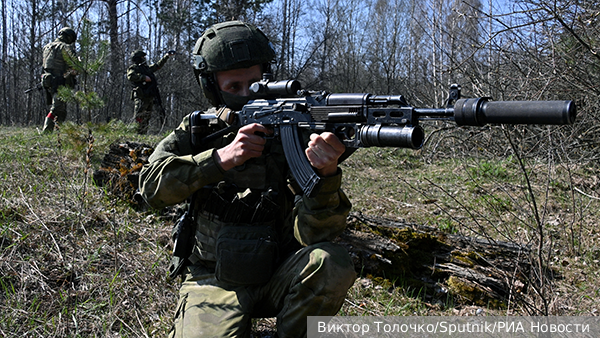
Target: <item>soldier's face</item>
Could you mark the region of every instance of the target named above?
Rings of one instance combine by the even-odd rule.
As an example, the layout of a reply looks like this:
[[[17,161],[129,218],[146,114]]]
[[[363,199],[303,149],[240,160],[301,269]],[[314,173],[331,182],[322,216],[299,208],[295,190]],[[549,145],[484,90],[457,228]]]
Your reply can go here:
[[[262,74],[262,70],[260,65],[255,65],[249,68],[243,68],[217,72],[216,75],[217,82],[220,90],[238,96],[250,96],[249,86],[253,83],[261,80]]]

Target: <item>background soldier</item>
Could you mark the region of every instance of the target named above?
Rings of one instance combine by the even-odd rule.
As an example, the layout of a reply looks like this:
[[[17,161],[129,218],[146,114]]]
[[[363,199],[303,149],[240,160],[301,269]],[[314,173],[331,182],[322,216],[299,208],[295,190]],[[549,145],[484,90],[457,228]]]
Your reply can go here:
[[[194,122],[193,114],[185,117],[181,125],[158,145],[140,174],[140,192],[150,205],[158,208],[179,203],[193,195],[190,209],[192,229],[189,237],[183,237],[184,231],[177,235],[176,254],[180,243],[188,243],[190,254],[184,257],[183,282],[171,337],[250,337],[251,318],[277,317],[277,333],[279,337],[306,337],[307,316],[332,316],[338,312],[356,276],[352,262],[345,248],[330,241],[344,231],[351,204],[341,189],[341,171],[336,164],[346,148],[333,133],[311,134],[305,155],[324,182],[313,197],[303,195],[291,177],[281,143],[263,136],[271,134],[272,130],[260,124],[252,124],[205,144],[192,144],[192,131],[198,141],[211,132]],[[237,110],[249,100],[249,85],[261,79],[263,72],[268,72],[275,54],[266,36],[254,26],[237,21],[218,24],[208,29],[197,42],[193,51],[195,74],[204,94],[214,106],[208,113],[220,116],[209,120],[208,125],[226,126],[229,108]]]
[[[66,56],[75,59],[75,43],[77,36],[74,30],[68,26],[60,30],[58,34],[58,38],[44,47],[43,52],[43,65],[42,84],[46,91],[46,103],[52,105],[44,123],[43,132],[52,132],[56,122],[63,122],[66,118],[67,112],[66,102],[63,101],[56,95],[58,87],[63,85],[72,88],[76,85],[76,73],[63,57]]]
[[[175,54],[175,51],[170,51],[166,54],[156,63],[149,66],[147,64],[145,51],[137,50],[131,54],[131,60],[133,64],[128,68],[127,75],[127,79],[132,83],[133,87],[131,98],[135,102],[134,113],[134,118],[138,125],[138,133],[143,134],[147,133],[148,125],[151,118],[154,102],[162,112],[164,114],[157,81],[154,72],[162,68],[171,55]]]

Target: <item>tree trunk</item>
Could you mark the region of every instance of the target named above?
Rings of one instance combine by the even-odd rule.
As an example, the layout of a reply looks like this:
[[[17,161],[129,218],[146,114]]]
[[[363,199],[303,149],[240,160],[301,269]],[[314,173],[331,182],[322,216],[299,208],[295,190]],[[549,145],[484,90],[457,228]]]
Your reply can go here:
[[[119,40],[117,2],[117,0],[105,0],[108,6],[109,26],[110,50],[111,50],[110,59],[110,72],[108,88],[110,100],[108,101],[107,110],[107,121],[114,119],[121,119],[121,110],[123,99],[123,90],[124,86],[122,82],[122,75],[123,71],[121,66],[123,57],[122,56],[122,51]]]

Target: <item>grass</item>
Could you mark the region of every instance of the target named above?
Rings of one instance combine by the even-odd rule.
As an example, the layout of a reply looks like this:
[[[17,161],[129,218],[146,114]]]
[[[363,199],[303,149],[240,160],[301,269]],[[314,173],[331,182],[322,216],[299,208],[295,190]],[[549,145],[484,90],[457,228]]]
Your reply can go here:
[[[483,156],[477,157],[456,155],[440,156],[432,159],[426,150],[380,149],[373,148],[359,150],[341,166],[344,171],[344,187],[353,203],[353,211],[413,223],[434,226],[445,232],[522,244],[533,247],[536,255],[533,260],[541,260],[543,270],[553,274],[553,278],[544,279],[538,295],[532,296],[528,305],[504,310],[484,309],[487,313],[504,314],[598,315],[600,289],[594,282],[600,275],[598,268],[600,243],[600,232],[597,227],[599,216],[598,186],[590,183],[597,179],[596,163],[582,162],[555,162],[533,157],[523,159],[522,168],[517,157]],[[424,301],[428,314],[460,313],[469,307],[469,303],[449,302],[454,308],[442,303],[431,304]],[[401,288],[389,293],[389,297],[414,297]],[[418,306],[397,314],[404,315],[421,312]]]
[[[58,132],[43,136],[34,128],[0,127],[0,301],[0,337],[87,337],[91,336],[162,337],[168,332],[176,303],[178,284],[165,281],[170,257],[170,230],[175,220],[172,216],[155,211],[140,212],[94,185],[91,177],[112,142],[125,140],[156,144],[164,135],[139,136],[134,133],[134,126],[120,123],[80,126],[67,123]],[[541,240],[540,258],[558,277],[546,280],[542,295],[531,295],[531,305],[502,310],[483,308],[486,314],[526,314],[531,307],[560,315],[599,315],[600,296],[598,263],[600,259],[600,232],[597,227],[600,219],[598,169],[595,163],[556,163],[530,158],[526,159],[527,181],[516,157],[434,156],[426,150],[382,149],[373,148],[359,150],[341,165],[344,172],[344,188],[353,203],[356,212],[438,227],[447,232],[535,245]],[[394,281],[360,274],[340,311],[341,315],[471,315],[482,308],[459,301],[443,290],[416,290],[399,280]],[[442,297],[426,296],[442,292]]]
[[[168,283],[164,279],[168,259],[169,221],[162,220],[160,215],[137,213],[125,203],[111,198],[91,182],[91,171],[98,166],[109,144],[131,133],[129,125],[92,126],[93,150],[88,152],[91,138],[87,127],[67,124],[59,132],[51,135],[39,135],[36,130],[24,128],[0,128],[0,165],[4,178],[0,184],[1,197],[0,208],[0,294],[0,336],[43,336],[70,337],[107,336],[116,333],[122,336],[162,336],[169,328],[173,304],[176,300],[176,286]]]

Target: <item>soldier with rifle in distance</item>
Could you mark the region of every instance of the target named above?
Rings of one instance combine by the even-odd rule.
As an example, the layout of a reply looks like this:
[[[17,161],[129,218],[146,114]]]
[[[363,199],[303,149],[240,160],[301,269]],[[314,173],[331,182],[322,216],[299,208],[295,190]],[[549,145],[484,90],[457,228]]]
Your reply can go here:
[[[160,94],[156,77],[153,73],[163,67],[171,55],[177,54],[175,51],[169,51],[156,63],[151,65],[147,65],[146,54],[143,50],[137,50],[131,53],[131,60],[133,64],[127,69],[127,78],[133,86],[131,97],[135,104],[134,111],[134,119],[138,125],[137,132],[140,134],[146,134],[154,105],[156,105],[163,120],[166,118]]]
[[[44,47],[43,52],[43,71],[41,83],[46,92],[46,103],[51,106],[50,112],[46,115],[43,132],[48,133],[54,130],[55,123],[63,122],[66,118],[67,112],[67,104],[57,96],[57,91],[60,86],[66,86],[72,89],[76,84],[76,78],[77,72],[71,68],[65,57],[75,59],[75,42],[77,38],[76,32],[71,27],[65,27],[60,30],[58,34],[58,38]]]
[[[274,81],[269,71],[275,54],[266,36],[254,26],[240,21],[232,21],[214,25],[201,36],[193,50],[193,62],[196,78],[205,96],[215,107],[205,112],[194,112],[185,117],[177,129],[161,141],[140,174],[140,194],[151,206],[159,208],[188,200],[188,210],[173,229],[174,245],[170,278],[182,274],[183,280],[171,337],[250,337],[251,318],[277,317],[277,337],[306,337],[307,316],[333,316],[338,312],[356,276],[355,267],[346,249],[330,241],[344,231],[351,204],[341,188],[342,171],[337,165],[360,147],[398,147],[419,149],[424,143],[424,129],[418,124],[422,120],[443,120],[463,126],[482,126],[489,123],[525,124],[573,124],[577,111],[572,101],[493,101],[489,98],[460,98],[460,86],[453,85],[445,108],[414,108],[407,103],[403,96],[373,95],[366,93],[332,93],[303,90],[298,80]]]

